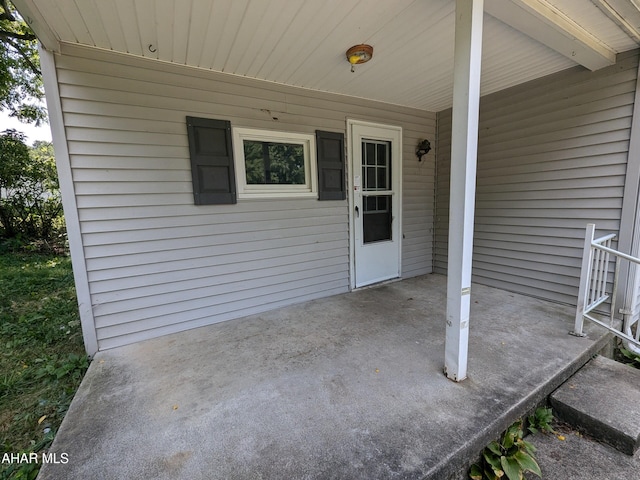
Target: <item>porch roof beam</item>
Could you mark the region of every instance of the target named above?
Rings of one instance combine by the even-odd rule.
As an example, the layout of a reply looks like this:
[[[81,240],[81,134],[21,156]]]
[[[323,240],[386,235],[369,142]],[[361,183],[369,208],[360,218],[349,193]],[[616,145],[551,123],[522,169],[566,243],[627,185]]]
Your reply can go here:
[[[452,380],[460,382],[467,377],[467,367],[470,309],[471,278],[476,174],[482,46],[483,0],[456,0],[455,24],[454,77],[452,124],[448,253],[445,353],[445,374]]]
[[[640,7],[637,0],[592,0],[593,3],[606,15],[632,38],[640,44]]]
[[[499,20],[590,70],[595,70],[615,64],[616,52],[604,44],[592,34],[555,7],[544,0],[486,0],[485,11]]]

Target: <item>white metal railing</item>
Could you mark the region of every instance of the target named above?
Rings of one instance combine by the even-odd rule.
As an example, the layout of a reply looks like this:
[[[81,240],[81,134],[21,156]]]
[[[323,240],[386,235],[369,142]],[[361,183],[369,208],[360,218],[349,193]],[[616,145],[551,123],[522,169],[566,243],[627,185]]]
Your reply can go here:
[[[612,249],[611,244],[616,235],[611,234],[595,239],[595,224],[587,224],[577,305],[574,330],[571,334],[578,336],[583,336],[583,326],[585,318],[607,329],[622,339],[626,347],[636,353],[640,353],[640,329],[637,324],[638,316],[634,315],[633,308],[626,308],[616,312],[616,303],[620,266],[622,260],[628,261],[632,264],[640,265],[640,259]],[[605,303],[610,299],[610,306],[608,316],[604,321],[594,317],[591,312]],[[609,283],[610,263],[611,256],[615,256],[615,268],[613,274],[613,280],[610,293],[607,288]],[[616,313],[624,313],[624,321],[619,329],[615,319]],[[636,299],[626,299],[631,305],[635,305]],[[634,298],[638,292],[634,292]]]

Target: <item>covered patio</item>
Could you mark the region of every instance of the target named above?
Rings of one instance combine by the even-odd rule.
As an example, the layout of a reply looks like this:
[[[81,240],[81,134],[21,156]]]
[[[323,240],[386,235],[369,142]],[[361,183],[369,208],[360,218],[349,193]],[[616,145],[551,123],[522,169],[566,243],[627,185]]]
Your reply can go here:
[[[515,419],[530,410],[607,343],[606,334],[590,324],[587,338],[573,338],[574,308],[534,297],[570,304],[576,300],[585,223],[618,233],[620,251],[631,252],[640,234],[637,220],[640,104],[638,76],[639,32],[621,16],[638,25],[640,9],[632,2],[524,0],[278,1],[49,2],[42,0],[14,0],[42,43],[42,62],[87,353],[95,358],[52,448],[68,455],[68,463],[44,465],[40,478],[435,478],[459,478],[480,449]],[[271,190],[247,183],[246,141],[287,144],[302,138],[305,182]],[[365,202],[373,215],[383,213],[389,249],[372,255],[362,234]],[[377,167],[363,170],[362,147],[368,140],[390,148]],[[203,150],[193,147],[196,126],[208,125]],[[361,275],[367,267],[394,259],[381,275]],[[371,61],[366,64],[346,53],[364,45]],[[202,151],[211,153],[209,174],[200,176]],[[374,195],[394,200],[380,207],[362,199]],[[357,288],[392,278],[404,279],[367,289]],[[374,187],[361,181],[376,170]],[[433,142],[433,150],[418,154],[425,141]]]
[[[462,478],[470,462],[481,448],[514,420],[527,413],[607,343],[605,332],[589,324],[586,339],[567,335],[573,324],[574,308],[481,285],[472,285],[468,380],[458,384],[447,379],[442,371],[445,330],[446,277],[432,274],[304,303],[97,353],[50,451],[68,454],[68,463],[43,465],[40,480],[65,478],[102,479],[142,478],[175,479],[341,478],[346,479],[425,478],[439,479]]]

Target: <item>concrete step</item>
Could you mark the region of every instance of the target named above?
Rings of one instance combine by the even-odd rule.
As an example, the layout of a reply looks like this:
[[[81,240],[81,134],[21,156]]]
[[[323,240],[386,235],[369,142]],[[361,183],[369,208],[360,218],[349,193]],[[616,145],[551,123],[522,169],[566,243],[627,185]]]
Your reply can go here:
[[[559,418],[580,429],[597,439],[604,442],[629,455],[633,455],[640,445],[640,370],[601,356],[597,356],[559,387],[550,397],[550,403],[555,413]]]

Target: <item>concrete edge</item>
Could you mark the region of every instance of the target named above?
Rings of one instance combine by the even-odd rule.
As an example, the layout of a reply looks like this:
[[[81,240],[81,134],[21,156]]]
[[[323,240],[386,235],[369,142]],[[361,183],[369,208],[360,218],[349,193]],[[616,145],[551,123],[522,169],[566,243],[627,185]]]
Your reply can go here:
[[[85,406],[85,400],[89,394],[91,387],[92,376],[88,375],[89,369],[94,369],[98,367],[98,364],[105,352],[97,352],[90,362],[89,367],[85,373],[83,378],[75,393],[67,411],[64,416],[51,444],[47,449],[42,452],[48,452],[50,451],[57,452],[58,432],[72,429],[67,425],[73,420],[69,420],[76,412],[80,412]],[[50,477],[48,473],[50,469],[55,469],[55,464],[47,463],[41,463],[39,472],[35,480],[41,480]]]
[[[640,446],[640,436],[637,432],[625,431],[624,425],[612,423],[601,419],[593,411],[589,412],[589,408],[583,409],[584,404],[578,403],[581,396],[574,397],[571,393],[570,381],[562,385],[550,395],[549,402],[559,418],[570,425],[575,429],[584,432],[598,441],[606,444],[629,456],[633,456]],[[636,370],[605,356],[601,355],[591,360],[582,371],[588,377],[587,372],[591,372],[590,368],[631,376],[634,380],[640,376],[633,377],[636,373],[640,373]],[[607,405],[616,405],[616,401],[607,401]],[[580,377],[583,382],[589,382]]]
[[[607,346],[613,337],[611,333],[605,332],[588,348],[579,356],[562,369],[545,383],[529,393],[517,403],[506,410],[485,428],[479,431],[456,451],[452,451],[450,455],[442,458],[440,462],[434,466],[423,476],[423,480],[456,480],[467,478],[467,472],[471,465],[479,460],[482,451],[488,443],[496,439],[511,425],[516,421],[529,415],[540,405],[547,405],[549,396],[554,391]]]
[[[559,418],[568,423],[577,429],[585,432],[599,441],[605,443],[630,456],[634,455],[636,448],[637,440],[626,434],[621,432],[601,421],[574,408],[556,400],[551,397],[550,400],[551,405]]]

